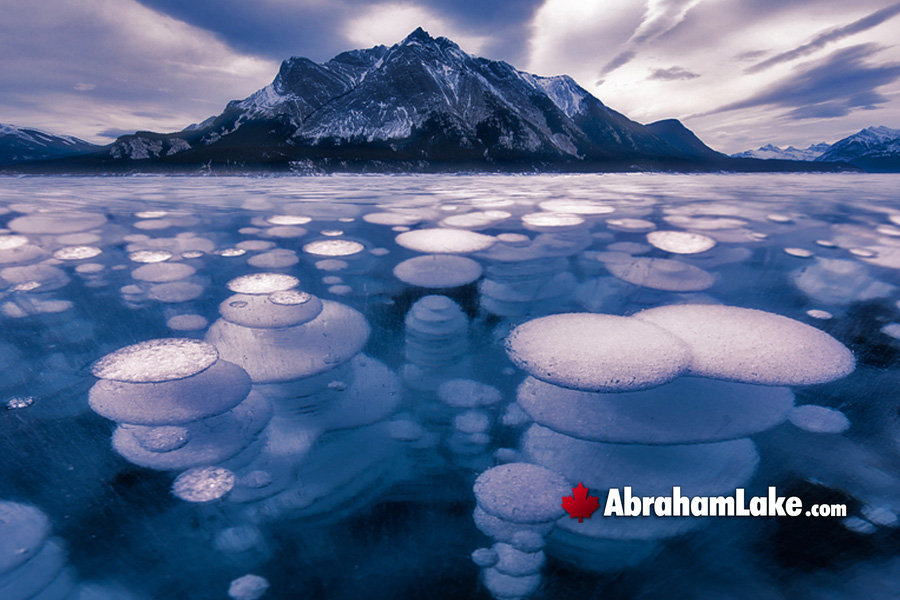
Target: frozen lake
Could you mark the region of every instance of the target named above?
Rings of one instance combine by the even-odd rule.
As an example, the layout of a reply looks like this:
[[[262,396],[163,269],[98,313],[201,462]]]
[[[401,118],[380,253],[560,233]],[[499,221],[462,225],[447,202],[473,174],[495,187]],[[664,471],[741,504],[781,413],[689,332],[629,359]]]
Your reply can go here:
[[[86,177],[3,178],[0,186],[0,598],[85,600],[347,598],[897,598],[900,550],[900,175],[724,175],[603,174],[570,176]],[[562,496],[582,481],[603,503],[609,489],[632,486],[636,494],[662,496],[676,486],[695,496],[765,495],[770,485],[805,504],[846,504],[846,517],[592,517],[580,523],[561,511]]]

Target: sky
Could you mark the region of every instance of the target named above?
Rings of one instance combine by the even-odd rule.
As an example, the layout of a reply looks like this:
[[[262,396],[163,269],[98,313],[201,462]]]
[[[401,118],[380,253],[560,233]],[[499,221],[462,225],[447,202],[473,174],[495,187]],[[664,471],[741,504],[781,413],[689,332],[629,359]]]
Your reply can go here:
[[[431,0],[371,2],[351,0],[0,0],[0,123],[29,126],[105,144],[119,135],[139,130],[176,131],[220,112],[230,100],[243,98],[272,81],[282,60],[295,55],[322,62],[347,49],[396,44],[419,25],[435,36],[447,36],[471,54],[508,62],[520,69],[545,76],[567,74],[610,107],[641,123],[676,117],[716,150],[731,153],[770,144],[801,147],[821,141],[834,142],[872,124],[900,129],[900,2],[879,0]]]

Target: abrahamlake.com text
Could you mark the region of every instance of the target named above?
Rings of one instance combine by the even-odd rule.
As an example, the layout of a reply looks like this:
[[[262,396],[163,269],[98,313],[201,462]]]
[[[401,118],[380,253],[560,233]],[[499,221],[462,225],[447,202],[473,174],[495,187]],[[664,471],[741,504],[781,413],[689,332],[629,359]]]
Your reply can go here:
[[[603,517],[631,517],[646,516],[669,517],[726,517],[742,516],[763,517],[775,517],[784,516],[797,517],[803,515],[811,517],[846,517],[846,504],[815,504],[804,509],[802,500],[797,496],[786,497],[778,495],[775,486],[769,486],[767,496],[752,496],[748,498],[743,488],[737,488],[732,496],[682,496],[680,486],[673,487],[671,496],[633,496],[631,487],[626,486],[621,490],[617,488],[610,488],[603,509]]]

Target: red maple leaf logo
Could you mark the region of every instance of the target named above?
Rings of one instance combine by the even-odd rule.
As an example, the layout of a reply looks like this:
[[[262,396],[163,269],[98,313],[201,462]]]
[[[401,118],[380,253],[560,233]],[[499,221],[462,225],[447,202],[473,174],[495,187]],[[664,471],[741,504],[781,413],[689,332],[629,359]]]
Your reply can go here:
[[[566,496],[562,497],[562,507],[570,516],[570,518],[578,518],[579,522],[583,522],[583,518],[591,518],[591,516],[599,507],[599,498],[588,495],[588,488],[585,488],[580,481],[578,485],[575,489],[574,487],[572,496]]]

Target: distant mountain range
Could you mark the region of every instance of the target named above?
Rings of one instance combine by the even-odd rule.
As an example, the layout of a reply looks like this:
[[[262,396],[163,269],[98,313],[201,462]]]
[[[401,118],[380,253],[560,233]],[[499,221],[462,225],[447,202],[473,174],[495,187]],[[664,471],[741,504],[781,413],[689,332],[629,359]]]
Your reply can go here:
[[[75,139],[42,134],[47,141],[44,154],[9,153],[0,147],[0,164],[12,165],[5,169],[23,172],[231,169],[289,169],[301,172],[339,170],[362,171],[488,170],[620,171],[629,170],[833,171],[856,168],[820,160],[814,163],[792,157],[729,157],[710,148],[674,118],[642,125],[607,107],[568,76],[542,77],[520,71],[507,63],[470,56],[447,38],[433,38],[420,27],[398,44],[345,52],[322,64],[298,56],[284,61],[273,82],[245,99],[230,102],[220,114],[175,133],[138,132],[120,137],[109,146],[97,147]],[[50,154],[50,146],[60,148],[68,142],[72,152]]]
[[[900,130],[881,126],[866,128],[833,144],[822,143],[814,144],[802,150],[789,146],[783,149],[772,145],[767,145],[755,150],[751,150],[731,155],[735,158],[749,158],[844,163],[867,171],[878,172],[900,172]]]
[[[23,128],[0,124],[0,164],[11,164],[101,151],[101,147],[70,136],[57,135],[31,128]]]

